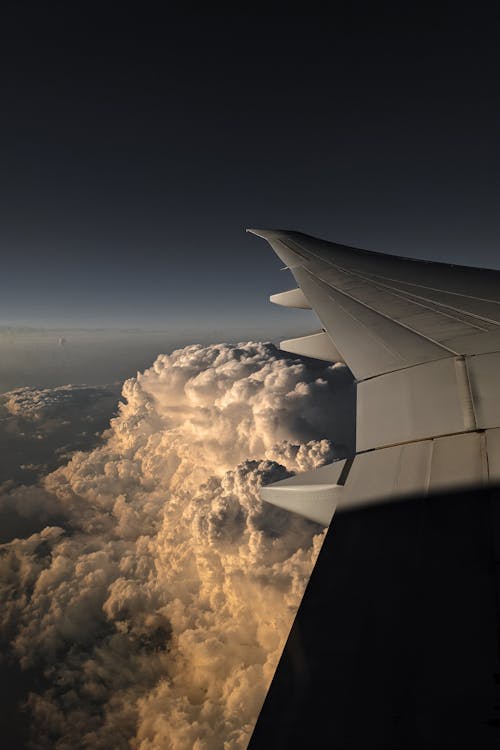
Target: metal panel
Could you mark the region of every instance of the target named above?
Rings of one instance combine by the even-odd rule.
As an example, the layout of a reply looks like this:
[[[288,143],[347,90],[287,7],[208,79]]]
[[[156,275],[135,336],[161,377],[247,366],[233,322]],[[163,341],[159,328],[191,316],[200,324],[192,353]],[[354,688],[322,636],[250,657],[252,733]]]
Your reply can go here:
[[[316,313],[337,347],[344,354],[344,359],[356,378],[360,380],[420,363],[450,356],[450,352],[446,349],[362,303],[324,283],[320,277],[300,266],[293,268],[294,276],[312,305]]]
[[[481,433],[475,432],[445,437],[434,440],[429,485],[429,491],[445,490],[481,484],[487,480],[486,455],[483,456],[483,437]]]
[[[442,342],[448,347],[465,355],[480,354],[500,351],[500,330],[495,329],[484,332],[479,332],[476,334],[465,336],[455,337]]]
[[[500,482],[500,429],[496,428],[485,431],[488,462],[489,478],[491,482]]]
[[[336,266],[320,274],[323,280],[342,291],[347,292],[356,299],[395,321],[400,322],[413,331],[440,343],[445,338],[479,332],[474,318],[466,316],[448,308],[440,307],[437,303],[400,289],[389,281],[385,282],[353,271],[345,271]]]
[[[357,455],[354,461],[338,506],[338,510],[352,508],[374,502],[400,498],[411,495],[425,493],[429,471],[429,465],[432,449],[432,441],[422,441],[417,443],[395,446]]]
[[[500,427],[500,352],[467,358],[477,424],[478,428]]]
[[[428,363],[387,374],[359,383],[357,387],[357,450],[362,451],[381,446],[407,442],[465,430],[461,404],[459,398],[454,358]]]
[[[462,487],[481,485],[487,481],[486,443],[482,433],[474,432],[389,447],[356,455],[338,506],[338,510],[346,509],[381,501],[402,499],[411,495],[424,495],[428,492],[435,492]]]

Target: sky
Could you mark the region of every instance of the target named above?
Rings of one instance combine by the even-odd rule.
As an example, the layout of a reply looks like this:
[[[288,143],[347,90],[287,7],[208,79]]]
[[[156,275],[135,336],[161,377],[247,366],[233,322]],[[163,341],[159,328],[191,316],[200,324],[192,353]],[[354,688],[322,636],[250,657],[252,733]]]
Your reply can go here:
[[[0,326],[132,327],[186,332],[186,338],[275,336],[293,321],[302,326],[302,314],[269,306],[268,294],[288,288],[292,281],[265,242],[244,232],[248,226],[296,229],[340,243],[409,256],[498,268],[499,129],[498,46],[482,33],[413,27],[408,24],[363,26],[359,32],[318,15],[190,13],[156,17],[150,9],[94,15],[91,8],[57,5],[49,18],[44,7],[17,9],[8,5],[3,20],[0,75],[2,96],[0,131]]]

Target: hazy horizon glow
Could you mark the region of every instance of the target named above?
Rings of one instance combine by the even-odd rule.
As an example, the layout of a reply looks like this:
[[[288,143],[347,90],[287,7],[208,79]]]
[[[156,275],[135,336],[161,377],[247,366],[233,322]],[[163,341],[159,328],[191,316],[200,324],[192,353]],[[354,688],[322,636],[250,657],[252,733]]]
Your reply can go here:
[[[235,325],[231,320],[217,328],[209,320],[205,329],[180,327],[169,330],[110,328],[85,328],[17,326],[0,326],[0,394],[18,387],[50,387],[71,384],[106,385],[121,382],[150,366],[159,354],[166,354],[190,344],[209,344],[217,341],[233,344],[249,340],[267,340],[277,344],[282,339],[295,335],[297,330],[313,330],[319,326],[316,316],[308,311],[284,311],[293,313],[289,316],[280,316],[268,325],[252,326]]]

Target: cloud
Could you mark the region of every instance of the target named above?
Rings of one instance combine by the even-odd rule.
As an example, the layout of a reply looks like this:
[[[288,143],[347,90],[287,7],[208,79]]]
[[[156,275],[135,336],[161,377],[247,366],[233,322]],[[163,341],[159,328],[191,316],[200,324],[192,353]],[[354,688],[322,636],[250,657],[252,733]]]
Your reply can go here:
[[[3,399],[5,407],[10,414],[38,423],[49,423],[53,421],[65,421],[77,412],[82,420],[90,421],[97,416],[101,417],[101,407],[96,405],[100,399],[115,399],[116,395],[109,387],[65,385],[51,388],[42,388],[22,387],[3,394]],[[84,410],[84,415],[80,414]]]
[[[0,483],[8,481],[12,483],[31,483],[68,460],[69,455],[75,450],[89,450],[97,444],[100,434],[108,427],[110,418],[116,410],[120,392],[119,388],[112,386],[65,385],[51,388],[21,387],[0,395],[0,450],[2,457],[0,465]]]
[[[150,369],[124,383],[123,402],[102,443],[89,452],[79,452],[35,486],[6,489],[0,498],[5,507],[25,507],[25,513],[42,514],[47,526],[36,534],[4,544],[0,561],[0,625],[12,657],[25,668],[43,676],[43,688],[32,689],[28,699],[33,728],[32,747],[65,750],[76,747],[153,749],[238,750],[245,748],[324,535],[322,528],[260,501],[258,492],[261,485],[331,461],[337,450],[334,442],[352,395],[348,372],[344,366],[313,364],[284,356],[270,344],[247,343],[238,345],[190,346],[159,357]]]

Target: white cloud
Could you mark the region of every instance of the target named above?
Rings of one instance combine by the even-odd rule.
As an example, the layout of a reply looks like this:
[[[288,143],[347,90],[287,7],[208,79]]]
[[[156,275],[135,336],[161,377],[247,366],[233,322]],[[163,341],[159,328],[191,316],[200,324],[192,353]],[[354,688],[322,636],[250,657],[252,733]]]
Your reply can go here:
[[[261,484],[331,461],[340,416],[344,417],[348,378],[345,367],[312,365],[285,357],[269,344],[249,343],[236,346],[192,346],[158,357],[151,369],[124,383],[124,402],[103,443],[89,453],[77,452],[66,465],[45,477],[37,487],[7,489],[0,498],[0,507],[25,507],[25,514],[42,512],[60,520],[33,536],[4,545],[1,559],[0,622],[16,660],[43,672],[48,689],[30,696],[36,747],[63,750],[76,747],[156,749],[237,750],[245,747],[323,537],[320,527],[259,501],[258,491]]]

